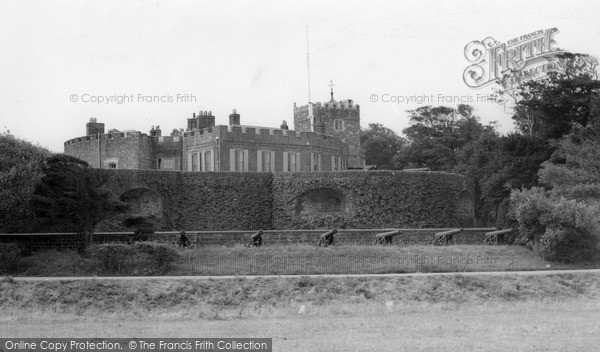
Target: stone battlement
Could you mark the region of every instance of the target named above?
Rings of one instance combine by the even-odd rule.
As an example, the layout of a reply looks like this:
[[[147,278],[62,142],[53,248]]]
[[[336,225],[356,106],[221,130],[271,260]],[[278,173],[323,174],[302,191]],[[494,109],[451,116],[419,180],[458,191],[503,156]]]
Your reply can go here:
[[[250,126],[230,126],[221,125],[198,130],[188,131],[184,134],[186,139],[192,138],[201,143],[206,142],[211,142],[218,139],[222,141],[253,142],[268,144],[281,144],[301,146],[307,146],[334,149],[347,149],[347,147],[338,137],[311,132],[300,132],[274,128]]]
[[[100,134],[100,140],[109,140],[123,138],[134,138],[143,139],[148,138],[149,140],[153,139],[155,141],[159,143],[165,143],[180,142],[182,139],[182,137],[174,136],[149,136],[146,134],[139,132],[117,132],[113,133]],[[64,142],[65,147],[66,146],[78,143],[83,143],[98,142],[98,135],[91,135],[89,136],[84,136],[71,139]]]
[[[313,109],[324,109],[345,110],[360,110],[360,104],[354,104],[353,99],[346,99],[348,100],[329,102],[317,102],[313,103]],[[294,103],[294,110],[304,110],[308,109],[308,104],[299,106]]]
[[[106,140],[126,138],[133,138],[140,139],[149,137],[145,133],[137,132],[119,132],[100,134],[100,140]],[[89,143],[98,141],[98,135],[91,135],[87,136],[84,136],[71,139],[64,142],[65,147],[66,146],[78,143]]]

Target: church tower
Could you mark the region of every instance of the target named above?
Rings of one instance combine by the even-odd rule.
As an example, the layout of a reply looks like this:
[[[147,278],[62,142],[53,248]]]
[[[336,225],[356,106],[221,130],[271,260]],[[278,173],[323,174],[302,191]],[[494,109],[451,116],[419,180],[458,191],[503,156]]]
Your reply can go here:
[[[321,103],[321,102],[314,103],[310,102],[306,105],[298,106],[294,102],[294,129],[299,132],[314,132],[334,136],[339,138],[349,146],[349,157],[348,164],[350,168],[355,167],[363,167],[365,162],[360,143],[360,106],[349,99],[341,101],[334,100],[333,85],[331,82],[330,101]]]

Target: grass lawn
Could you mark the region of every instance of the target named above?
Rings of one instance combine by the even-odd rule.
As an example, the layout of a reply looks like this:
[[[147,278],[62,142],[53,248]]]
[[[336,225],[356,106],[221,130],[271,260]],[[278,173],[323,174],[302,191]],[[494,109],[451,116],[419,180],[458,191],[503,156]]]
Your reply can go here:
[[[262,337],[273,338],[273,351],[338,351],[342,352],[453,351],[597,351],[600,344],[600,304],[596,301],[571,300],[567,302],[505,303],[490,305],[466,305],[404,306],[394,307],[391,311],[380,305],[347,305],[327,308],[304,316],[298,315],[283,317],[261,317],[220,320],[208,320],[191,317],[141,317],[105,316],[97,318],[77,316],[35,315],[22,317],[16,320],[0,318],[0,336],[5,337],[152,337],[163,338],[168,337],[197,338],[216,337]]]
[[[180,280],[148,279],[131,281],[99,280],[42,282],[5,280],[0,283],[0,337],[273,337],[275,351],[571,351],[596,351],[600,341],[600,274],[585,273],[541,276],[508,275],[488,277],[481,276],[362,278],[267,278],[223,280]]]
[[[181,258],[168,268],[158,271],[148,269],[145,263],[129,259],[123,259],[118,271],[106,272],[97,260],[83,257],[74,251],[52,251],[36,253],[29,257],[23,258],[20,270],[12,275],[33,276],[155,275],[298,275],[321,274],[369,274],[423,272],[503,271],[592,268],[600,268],[600,261],[570,265],[555,263],[549,263],[525,248],[518,246],[459,245],[438,247],[430,246],[368,246],[362,245],[334,246],[325,248],[306,245],[275,245],[256,248],[249,248],[241,246],[228,247],[218,246],[180,250]]]

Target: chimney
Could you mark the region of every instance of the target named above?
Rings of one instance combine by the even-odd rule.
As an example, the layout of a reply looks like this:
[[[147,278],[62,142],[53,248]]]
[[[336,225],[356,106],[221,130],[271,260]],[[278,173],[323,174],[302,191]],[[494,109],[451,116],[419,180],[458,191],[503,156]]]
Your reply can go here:
[[[161,132],[160,126],[157,125],[155,131],[155,133],[157,137],[161,137],[162,130]]]
[[[289,130],[287,123],[287,121],[285,120],[283,120],[281,125],[280,128],[280,129],[285,130]]]
[[[230,126],[235,125],[240,125],[240,114],[237,114],[236,109],[233,109],[232,114],[229,115],[229,124]]]
[[[92,117],[86,125],[86,136],[97,135],[98,133],[103,134],[104,134],[105,127],[104,123],[101,123],[97,122],[97,119]]]

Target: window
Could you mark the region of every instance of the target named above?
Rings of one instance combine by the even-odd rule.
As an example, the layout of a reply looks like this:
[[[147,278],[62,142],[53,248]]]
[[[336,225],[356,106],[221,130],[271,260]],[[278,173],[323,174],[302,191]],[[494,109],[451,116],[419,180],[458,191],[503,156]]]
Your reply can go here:
[[[272,167],[271,153],[268,151],[262,151],[262,170],[265,171],[271,171]]]
[[[160,170],[175,170],[175,162],[174,158],[158,158],[157,163],[157,169]]]
[[[343,131],[344,129],[344,121],[341,119],[335,119],[334,122],[334,130],[337,131]]]
[[[300,171],[300,153],[288,152],[284,152],[283,154],[284,158],[283,162],[284,166],[283,171],[286,172],[296,172]]]
[[[275,172],[275,152],[273,151],[257,150],[257,172]]]
[[[339,171],[340,167],[339,158],[338,156],[331,156],[331,170],[334,171]]]
[[[244,151],[242,150],[235,150],[235,171],[245,171],[244,168],[244,160],[245,162],[244,155]]]
[[[321,155],[319,154],[313,153],[312,156],[312,171],[321,171]]]
[[[230,149],[230,171],[244,172],[248,170],[248,150],[236,149]]]
[[[115,169],[117,168],[117,164],[113,162],[112,162],[108,164],[108,168],[111,169]]]
[[[199,171],[199,153],[192,153],[192,171],[196,172]]]
[[[213,165],[212,150],[209,150],[204,152],[204,158],[203,171],[214,171]]]

